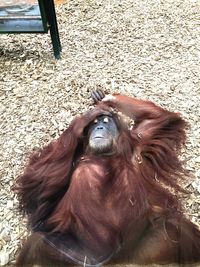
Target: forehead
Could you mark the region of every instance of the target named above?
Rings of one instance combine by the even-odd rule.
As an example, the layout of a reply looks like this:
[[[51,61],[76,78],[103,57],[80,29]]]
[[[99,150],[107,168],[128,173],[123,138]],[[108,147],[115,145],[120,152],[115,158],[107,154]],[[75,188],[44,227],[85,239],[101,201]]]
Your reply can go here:
[[[114,118],[110,115],[102,115],[104,114],[97,116],[95,120],[101,122],[99,121],[103,121],[105,118],[109,120],[107,121],[114,122],[115,122]]]

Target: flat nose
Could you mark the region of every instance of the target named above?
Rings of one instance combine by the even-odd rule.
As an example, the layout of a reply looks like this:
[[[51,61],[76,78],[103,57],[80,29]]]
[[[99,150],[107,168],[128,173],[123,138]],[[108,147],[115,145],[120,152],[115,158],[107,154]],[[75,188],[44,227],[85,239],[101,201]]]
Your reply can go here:
[[[104,129],[104,127],[100,125],[96,127],[96,130],[100,130]]]

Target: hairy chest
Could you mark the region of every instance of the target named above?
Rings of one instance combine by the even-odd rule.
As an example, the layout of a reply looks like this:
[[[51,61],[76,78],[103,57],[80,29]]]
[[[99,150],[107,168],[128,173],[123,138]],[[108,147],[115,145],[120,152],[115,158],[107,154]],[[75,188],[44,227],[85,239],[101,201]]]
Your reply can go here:
[[[69,190],[69,194],[72,194],[74,196],[72,206],[74,210],[78,213],[83,215],[83,216],[99,220],[99,218],[104,218],[104,220],[109,220],[112,225],[117,225],[124,224],[126,220],[134,216],[135,199],[134,196],[134,188],[132,188],[131,178],[133,174],[128,173],[127,169],[124,167],[113,169],[110,165],[103,162],[99,161],[92,162],[88,160],[80,163],[75,170],[72,175],[71,184]]]

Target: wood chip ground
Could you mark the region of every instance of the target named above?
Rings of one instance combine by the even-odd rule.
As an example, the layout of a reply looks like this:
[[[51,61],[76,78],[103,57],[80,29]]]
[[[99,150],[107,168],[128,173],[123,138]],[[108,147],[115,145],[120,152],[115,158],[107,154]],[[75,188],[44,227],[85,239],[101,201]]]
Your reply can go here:
[[[191,179],[184,185],[192,192],[184,200],[187,214],[193,222],[200,224],[199,206],[200,202],[200,83],[200,2],[195,0],[146,0],[142,1],[130,0],[70,0],[56,7],[62,46],[62,56],[61,60],[55,60],[52,53],[52,47],[49,35],[38,34],[0,35],[0,204],[0,266],[13,263],[23,238],[27,236],[26,220],[20,217],[17,211],[17,200],[11,189],[16,177],[20,174],[29,153],[56,138],[64,130],[75,115],[86,110],[91,106],[90,95],[91,90],[100,87],[110,92],[119,92],[154,101],[163,107],[173,111],[179,111],[192,127],[188,131],[188,140],[182,157],[186,160],[186,167],[191,171]]]

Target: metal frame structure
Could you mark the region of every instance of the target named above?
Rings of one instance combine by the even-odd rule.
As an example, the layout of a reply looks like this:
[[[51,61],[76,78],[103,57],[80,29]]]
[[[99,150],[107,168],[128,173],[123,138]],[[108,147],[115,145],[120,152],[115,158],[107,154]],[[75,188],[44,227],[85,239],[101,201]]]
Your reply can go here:
[[[54,1],[52,0],[38,0],[39,10],[40,8],[40,15],[42,16],[10,16],[8,17],[4,16],[0,16],[0,33],[48,33],[50,30],[50,34],[55,58],[59,59],[60,57],[61,49],[61,45],[58,28],[55,9]],[[6,26],[10,20],[14,21],[18,21],[19,27],[16,26],[15,28],[9,28],[9,26]],[[27,21],[31,22],[27,24],[26,23],[24,27],[20,27],[20,21]]]

